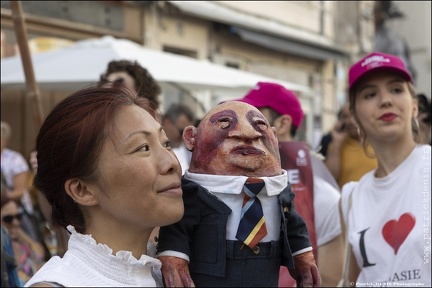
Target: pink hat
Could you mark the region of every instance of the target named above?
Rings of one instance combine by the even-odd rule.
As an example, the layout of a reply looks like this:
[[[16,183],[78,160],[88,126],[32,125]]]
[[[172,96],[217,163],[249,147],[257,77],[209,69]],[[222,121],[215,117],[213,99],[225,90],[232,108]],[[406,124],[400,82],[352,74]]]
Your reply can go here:
[[[373,52],[360,60],[351,66],[349,72],[349,90],[364,76],[368,74],[370,71],[374,71],[379,69],[386,70],[390,70],[396,72],[400,74],[409,81],[412,82],[412,78],[405,65],[403,60],[393,55],[383,53],[379,52]]]
[[[291,116],[293,125],[296,127],[299,127],[302,121],[304,116],[302,108],[298,98],[293,92],[278,84],[274,83],[262,82],[258,82],[255,87],[248,92],[244,98],[234,100],[237,101],[244,102],[256,107],[257,108],[268,107],[274,110],[278,113],[282,115],[287,115]]]

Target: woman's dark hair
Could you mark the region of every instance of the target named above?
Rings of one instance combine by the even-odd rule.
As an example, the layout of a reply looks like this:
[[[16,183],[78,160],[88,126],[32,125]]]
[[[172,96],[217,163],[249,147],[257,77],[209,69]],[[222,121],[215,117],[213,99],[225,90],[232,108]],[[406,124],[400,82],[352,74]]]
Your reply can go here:
[[[159,110],[160,103],[158,99],[159,94],[161,93],[161,89],[157,82],[147,70],[135,61],[134,62],[126,60],[116,60],[110,62],[105,73],[100,76],[99,86],[100,86],[107,82],[107,78],[109,74],[117,72],[125,72],[129,74],[135,81],[135,88],[139,96],[146,98],[150,101],[151,108],[155,111]]]
[[[64,185],[68,179],[77,178],[87,181],[98,181],[98,173],[97,164],[101,149],[106,139],[110,136],[115,124],[114,121],[116,114],[122,107],[136,105],[148,111],[147,102],[142,98],[132,94],[123,87],[119,86],[111,88],[87,88],[76,92],[66,98],[56,105],[43,122],[36,140],[36,145],[38,168],[33,183],[35,187],[43,193],[52,206],[52,217],[55,223],[66,228],[69,225],[73,225],[78,232],[85,233],[85,220],[82,212],[79,207],[66,192]]]

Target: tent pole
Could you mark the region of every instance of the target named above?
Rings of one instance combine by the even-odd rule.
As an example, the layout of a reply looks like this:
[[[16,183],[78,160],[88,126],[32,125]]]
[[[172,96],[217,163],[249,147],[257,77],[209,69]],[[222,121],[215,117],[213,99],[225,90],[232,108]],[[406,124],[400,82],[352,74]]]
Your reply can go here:
[[[25,74],[26,82],[27,97],[35,101],[33,106],[36,131],[38,131],[42,123],[43,111],[42,109],[40,92],[36,82],[33,68],[31,56],[28,44],[28,40],[26,27],[22,10],[21,1],[10,1],[15,34],[18,44],[22,62],[23,68]]]

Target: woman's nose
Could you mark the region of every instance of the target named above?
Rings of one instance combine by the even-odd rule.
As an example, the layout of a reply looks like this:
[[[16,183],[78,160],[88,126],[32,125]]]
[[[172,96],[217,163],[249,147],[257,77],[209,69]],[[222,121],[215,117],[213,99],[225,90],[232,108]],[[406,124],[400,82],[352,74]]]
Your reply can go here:
[[[159,158],[160,159],[159,164],[162,170],[163,174],[175,172],[179,170],[181,172],[181,168],[180,163],[177,157],[173,152],[163,148],[163,150]]]
[[[381,103],[380,101],[380,106],[388,106],[392,104],[392,97],[391,93],[390,93],[386,91],[381,91],[380,93],[380,97]]]

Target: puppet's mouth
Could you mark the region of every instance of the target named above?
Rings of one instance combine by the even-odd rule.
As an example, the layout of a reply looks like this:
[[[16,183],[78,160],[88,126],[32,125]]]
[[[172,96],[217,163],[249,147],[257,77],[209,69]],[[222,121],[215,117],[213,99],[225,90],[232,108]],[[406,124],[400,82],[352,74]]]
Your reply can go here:
[[[251,155],[262,155],[266,154],[261,150],[250,146],[238,146],[232,150],[232,153],[244,155],[244,156]]]

